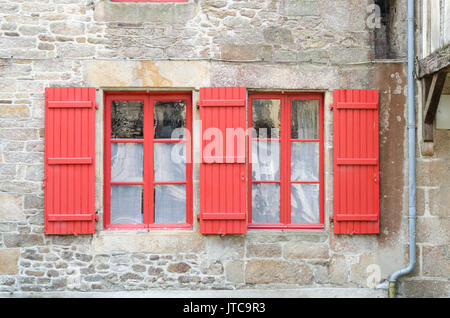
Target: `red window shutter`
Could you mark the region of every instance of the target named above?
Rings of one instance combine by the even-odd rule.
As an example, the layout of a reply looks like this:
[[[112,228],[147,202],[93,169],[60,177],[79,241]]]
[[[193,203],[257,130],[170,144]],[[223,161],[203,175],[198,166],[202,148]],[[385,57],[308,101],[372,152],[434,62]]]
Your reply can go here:
[[[200,172],[200,233],[205,234],[244,234],[247,230],[246,153],[246,139],[245,135],[246,123],[246,87],[218,87],[216,88],[200,88],[200,114],[202,129],[202,142]],[[235,131],[239,136],[235,136],[230,133]]]
[[[379,103],[378,90],[335,90],[333,94],[334,98],[334,202],[334,234],[379,234],[379,168],[378,107]]]
[[[95,232],[95,166],[94,162],[95,156],[95,88],[46,88],[45,93],[45,155],[44,202],[45,234],[64,234],[68,235],[91,234]]]

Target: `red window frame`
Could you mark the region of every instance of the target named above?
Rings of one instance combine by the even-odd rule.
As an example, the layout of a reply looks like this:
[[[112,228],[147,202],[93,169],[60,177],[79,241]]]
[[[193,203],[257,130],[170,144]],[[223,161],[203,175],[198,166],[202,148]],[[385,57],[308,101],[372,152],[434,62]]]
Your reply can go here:
[[[248,169],[248,229],[261,230],[324,230],[324,105],[323,93],[273,93],[249,92],[248,115],[248,126],[251,130],[253,126],[253,101],[257,99],[265,99],[280,100],[280,138],[274,139],[269,138],[261,139],[249,135],[249,143],[248,150],[250,159],[251,157],[252,141],[280,141],[280,181],[253,181],[251,177],[252,175],[252,159],[249,160]],[[280,223],[252,223],[252,185],[255,183],[280,183]],[[300,223],[291,223],[291,184],[319,184],[319,223],[312,224]],[[319,181],[291,181],[291,142],[319,142]],[[294,100],[315,100],[319,101],[319,139],[291,139],[291,102]]]
[[[191,230],[193,222],[193,203],[192,199],[193,193],[192,170],[192,92],[152,92],[148,93],[138,92],[106,92],[104,98],[104,169],[104,228],[111,230],[134,230],[138,229],[147,230],[177,229],[184,230]],[[111,185],[143,185],[143,206],[144,212],[142,224],[112,224],[110,221],[110,213]],[[144,169],[142,182],[111,182],[111,143],[143,143],[144,150],[143,159]],[[182,181],[158,182],[154,181],[154,143],[163,143],[186,142],[186,180]],[[186,223],[154,223],[154,186],[163,184],[170,185],[182,184],[186,184]],[[143,101],[143,130],[144,134],[143,139],[111,139],[111,101]],[[154,102],[159,101],[179,101],[181,100],[186,102],[186,139],[155,139],[153,134],[154,128]]]

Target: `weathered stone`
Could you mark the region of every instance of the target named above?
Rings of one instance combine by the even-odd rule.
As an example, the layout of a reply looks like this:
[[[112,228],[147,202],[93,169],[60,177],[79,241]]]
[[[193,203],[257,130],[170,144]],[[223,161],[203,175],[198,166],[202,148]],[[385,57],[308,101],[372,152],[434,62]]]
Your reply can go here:
[[[59,272],[56,270],[48,270],[47,272],[47,276],[50,277],[59,277]]]
[[[178,281],[180,284],[197,283],[201,282],[201,278],[197,276],[180,276],[178,277]]]
[[[244,262],[242,261],[230,261],[226,263],[225,268],[225,272],[226,280],[233,283],[244,283]]]
[[[4,128],[0,129],[0,138],[8,140],[34,140],[38,139],[37,129],[2,129]],[[0,81],[0,92],[1,90],[1,85],[2,87],[1,80]]]
[[[171,3],[167,4],[161,3],[150,7],[137,5],[130,6],[129,4],[123,3],[102,2],[97,5],[94,14],[94,20],[101,22],[113,22],[120,21],[121,23],[158,22],[165,24],[173,23],[186,22],[193,18],[196,12],[196,7],[192,2],[175,4]]]
[[[24,26],[20,26],[18,30],[22,35],[27,36],[32,36],[36,35],[40,33],[46,33],[47,31],[47,29],[46,28],[41,26],[27,25],[22,25]]]
[[[5,246],[9,248],[20,247],[24,247],[35,246],[44,245],[43,237],[42,235],[30,234],[21,234],[9,233],[5,233],[4,235],[3,233],[3,238]]]
[[[450,233],[448,230],[450,227],[450,218],[432,217],[421,217],[417,219],[416,227],[417,237],[417,243],[426,243],[438,245],[443,245],[447,244],[450,240]]]
[[[84,277],[84,280],[88,282],[97,282],[102,281],[103,277],[104,276],[100,275],[96,274],[98,275],[88,275]]]
[[[170,264],[167,269],[168,272],[177,273],[184,273],[188,271],[192,267],[186,263],[182,262],[178,263]]]
[[[55,34],[59,35],[70,36],[75,36],[84,34],[85,27],[83,23],[79,23],[71,21],[70,23],[68,22],[54,22],[50,24],[50,31]]]
[[[242,259],[244,256],[244,236],[234,236],[230,237],[226,236],[227,237],[212,237],[208,239],[207,243],[207,247],[208,259],[220,260],[231,259]]]
[[[24,209],[43,209],[44,207],[44,200],[43,198],[36,195],[29,194],[24,196]]]
[[[298,284],[307,285],[313,282],[313,273],[306,265],[293,262],[278,260],[257,260],[255,261],[249,261],[246,266],[245,277],[245,281],[249,284],[285,283],[286,284]]]
[[[29,276],[39,277],[44,276],[45,273],[41,271],[37,271],[27,270],[26,269],[25,274]]]
[[[430,280],[404,280],[401,284],[398,291],[406,297],[411,298],[436,298],[440,297],[447,298],[450,296],[450,292],[448,286],[448,281]]]
[[[2,193],[0,193],[0,207],[1,205],[0,214],[0,222],[5,221],[24,221],[25,217],[22,210],[22,205],[23,199],[22,195]]]
[[[24,105],[0,105],[0,118],[22,118],[29,117],[30,115],[30,111],[28,107]]]
[[[210,275],[219,275],[223,274],[224,269],[223,264],[219,261],[217,261],[213,263],[207,263],[202,265],[201,270],[203,274]]]
[[[152,233],[141,234],[126,232],[128,233],[107,233],[103,232],[99,235],[94,237],[92,245],[94,253],[116,252],[121,251],[126,252],[149,253],[161,253],[198,252],[204,247],[205,239],[204,237],[196,233],[182,233],[169,236]]]
[[[328,245],[322,244],[298,243],[288,243],[285,247],[284,256],[289,259],[327,259],[329,256],[329,250]]]
[[[221,49],[221,59],[240,60],[252,60],[264,58],[270,58],[272,54],[272,47],[268,45],[257,45],[247,44],[243,45],[229,44],[224,44]]]
[[[263,32],[264,38],[268,43],[277,44],[285,44],[292,43],[293,39],[291,31],[287,29],[278,27],[274,27],[266,29]]]
[[[158,276],[162,274],[163,273],[163,269],[156,267],[150,266],[148,270],[148,274],[150,275],[154,275]]]
[[[344,256],[338,255],[333,255],[330,260],[329,270],[330,282],[335,283],[333,284],[341,285],[346,283],[348,278],[348,271],[346,261]]]
[[[319,15],[320,11],[319,5],[317,0],[281,0],[280,7],[280,13],[284,15],[291,16],[308,16]]]
[[[67,278],[61,278],[57,279],[53,279],[52,282],[52,287],[56,289],[62,289],[67,287]]]
[[[133,265],[132,268],[133,271],[138,273],[142,273],[146,271],[146,266],[137,264],[135,265]]]
[[[55,49],[55,45],[48,43],[39,43],[38,45],[38,49],[41,50],[53,50]]]
[[[18,273],[18,265],[19,255],[20,253],[18,249],[0,249],[0,275],[13,275]]]
[[[251,244],[246,246],[246,253],[247,257],[252,258],[250,257],[265,258],[272,258],[281,257],[281,246],[278,244]]]
[[[429,189],[429,198],[428,202],[429,213],[433,216],[446,217],[446,218],[450,217],[450,195],[447,194],[450,193],[450,187],[441,186],[437,189]],[[419,198],[416,199],[419,201]]]
[[[434,277],[450,277],[450,253],[448,244],[441,246],[422,246],[422,256],[423,264],[422,266],[423,276]]]
[[[135,273],[127,273],[125,274],[120,276],[120,280],[123,281],[133,280],[142,281],[144,279],[143,276],[139,275]]]
[[[359,262],[355,264],[350,264],[350,273],[349,280],[357,284],[362,287],[372,287],[368,285],[368,280],[370,273],[371,275],[369,265],[377,265],[376,260],[376,255],[359,255]]]

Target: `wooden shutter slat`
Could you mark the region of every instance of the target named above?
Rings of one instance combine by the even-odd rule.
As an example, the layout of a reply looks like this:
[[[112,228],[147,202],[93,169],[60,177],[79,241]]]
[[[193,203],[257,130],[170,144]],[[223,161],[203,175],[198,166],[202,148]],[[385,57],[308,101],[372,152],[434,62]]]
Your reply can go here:
[[[334,234],[379,234],[379,166],[378,107],[379,101],[378,90],[349,90],[334,90],[333,95],[335,108],[333,112],[334,130],[334,217]]]
[[[93,159],[89,157],[85,158],[49,158],[47,159],[47,163],[50,165],[65,165],[76,164],[80,165],[87,164],[91,164],[93,163]]]
[[[48,108],[92,108],[95,104],[94,102],[90,101],[49,101],[48,104]]]
[[[45,167],[44,190],[44,228],[45,234],[73,235],[84,234],[92,234],[95,230],[95,109],[95,88],[67,87],[46,88],[45,93]]]
[[[246,162],[246,142],[240,145],[243,149],[239,148],[239,142],[233,143],[233,149],[227,149],[227,128],[242,129],[245,133],[246,125],[246,87],[219,87],[215,88],[200,88],[200,116],[202,123],[202,145],[200,171],[200,233],[205,234],[245,234],[247,229]],[[205,140],[203,136],[209,128],[215,128],[221,132],[223,140],[219,147],[219,153],[205,153],[205,149],[211,141]]]

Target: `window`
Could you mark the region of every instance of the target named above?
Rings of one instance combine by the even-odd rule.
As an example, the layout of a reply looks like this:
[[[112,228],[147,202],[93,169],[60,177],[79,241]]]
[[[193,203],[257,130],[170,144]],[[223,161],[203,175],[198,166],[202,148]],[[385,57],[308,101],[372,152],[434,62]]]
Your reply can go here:
[[[158,229],[171,228],[188,229],[192,228],[192,164],[191,155],[192,151],[191,134],[192,120],[191,93],[155,93],[148,94],[118,93],[107,94],[105,98],[105,159],[104,163],[105,183],[104,189],[105,211],[105,229]]]
[[[323,99],[321,94],[307,94],[256,93],[250,94],[248,124],[252,129],[252,135],[250,148],[249,179],[248,220],[250,229],[323,229],[324,220],[323,171]]]

